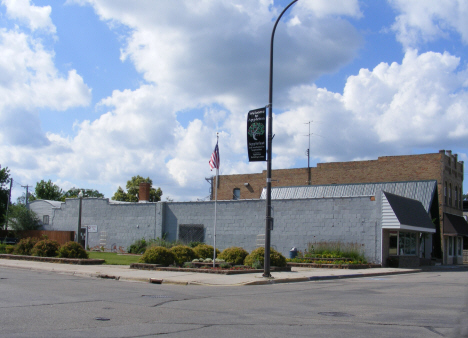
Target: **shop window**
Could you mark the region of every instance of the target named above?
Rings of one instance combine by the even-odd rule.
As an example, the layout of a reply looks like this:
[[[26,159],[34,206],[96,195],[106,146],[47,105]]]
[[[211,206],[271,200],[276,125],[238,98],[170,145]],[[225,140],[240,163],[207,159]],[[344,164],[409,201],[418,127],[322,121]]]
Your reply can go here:
[[[416,233],[403,232],[399,232],[399,254],[402,255],[416,255],[417,251],[417,237]]]
[[[239,188],[235,188],[233,191],[233,199],[235,200],[239,200],[240,198],[240,190]]]
[[[462,239],[461,237],[457,237],[457,254],[458,256],[462,256]]]
[[[49,225],[49,215],[43,215],[43,225]]]
[[[448,245],[449,247],[448,250],[449,248],[448,252],[449,250],[448,254],[449,256],[453,256],[453,237],[449,237],[448,240],[449,245]]]

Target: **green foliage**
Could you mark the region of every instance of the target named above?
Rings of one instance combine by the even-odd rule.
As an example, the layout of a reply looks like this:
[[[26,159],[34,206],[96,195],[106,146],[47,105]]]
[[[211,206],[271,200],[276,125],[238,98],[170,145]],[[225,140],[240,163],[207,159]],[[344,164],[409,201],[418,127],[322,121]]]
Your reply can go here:
[[[24,238],[19,241],[15,248],[15,253],[21,255],[31,255],[31,252],[33,248],[37,243],[39,240],[38,238],[28,237],[29,238]]]
[[[15,248],[15,246],[6,244],[0,244],[0,254],[12,254],[14,252]]]
[[[248,255],[247,251],[240,247],[231,247],[225,249],[220,253],[219,258],[222,259],[227,262],[232,263],[235,265],[242,265],[245,259]]]
[[[173,253],[168,249],[164,247],[149,247],[146,251],[140,258],[139,262],[143,263],[154,264],[161,264],[167,266],[171,264],[175,261],[175,257]]]
[[[349,258],[355,260],[361,261],[365,260],[361,244],[357,243],[343,243],[338,241],[336,242],[323,242],[309,243],[308,250],[304,253],[304,257],[317,258]]]
[[[27,230],[35,230],[40,227],[40,223],[39,219],[35,213],[27,208],[23,205],[11,205],[9,209],[8,220],[8,227],[14,231]]]
[[[258,261],[262,266],[264,263],[265,248],[261,247],[254,250],[245,258],[244,263],[245,265],[252,266],[253,268],[253,264]],[[286,258],[281,254],[272,248],[270,248],[270,266],[273,266],[282,267],[286,266]]]
[[[205,244],[201,244],[192,249],[196,252],[195,253],[196,257],[201,258],[205,258],[203,259],[209,258],[213,258],[213,246],[212,246]],[[217,257],[220,253],[220,252],[217,248],[216,250],[216,255]]]
[[[184,262],[183,264],[183,268],[196,268],[196,266],[191,262]]]
[[[196,257],[195,253],[193,249],[187,246],[181,245],[177,245],[179,246],[175,246],[170,249],[172,253],[173,253],[175,257],[175,261],[178,266],[180,266],[186,262],[190,262]]]
[[[81,245],[81,244],[74,242],[70,241],[62,245],[59,250],[59,257],[64,258],[79,258],[86,259],[88,258],[88,254]]]
[[[231,265],[228,263],[225,262],[220,264],[220,268],[224,269],[228,269],[231,268]]]
[[[59,201],[61,200],[63,193],[62,189],[57,185],[56,185],[49,179],[47,182],[43,180],[42,180],[36,184],[35,191],[34,195],[31,195],[29,199],[32,201],[32,200],[39,199]]]
[[[36,243],[31,252],[33,256],[48,257],[55,257],[58,255],[58,251],[60,247],[60,244],[56,241],[47,239],[43,239]]]
[[[188,245],[192,248],[194,248],[199,245],[203,244],[205,243],[201,242],[193,241],[195,242],[190,242]]]
[[[61,196],[61,201],[65,201],[66,198],[77,198],[80,191],[82,191],[83,195],[87,197],[102,198],[104,198],[104,195],[97,190],[91,189],[85,189],[71,188]]]
[[[144,178],[138,175],[132,177],[131,180],[127,181],[126,187],[127,191],[126,193],[119,185],[119,187],[116,192],[112,198],[112,200],[120,201],[133,202],[138,202],[137,194],[139,193],[139,187],[140,183],[145,182],[150,183],[150,202],[155,202],[160,201],[163,194],[161,188],[156,189],[152,187],[153,181],[148,177]]]
[[[146,249],[148,244],[146,240],[143,238],[140,240],[138,240],[136,241],[128,247],[127,251],[128,253],[137,254],[142,254],[144,253]]]
[[[263,269],[263,266],[261,262],[257,260],[258,261],[255,261],[252,265],[253,268],[256,269]]]
[[[6,221],[6,214],[7,206],[9,203],[9,190],[10,178],[8,166],[4,168],[0,169],[0,228],[3,228],[3,226]]]

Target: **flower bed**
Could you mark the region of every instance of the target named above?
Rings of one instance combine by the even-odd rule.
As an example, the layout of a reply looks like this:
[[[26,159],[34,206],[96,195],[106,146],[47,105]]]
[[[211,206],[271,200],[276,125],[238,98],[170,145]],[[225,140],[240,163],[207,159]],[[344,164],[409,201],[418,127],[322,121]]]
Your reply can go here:
[[[364,264],[356,264],[346,263],[336,264],[335,262],[331,261],[324,261],[326,262],[314,263],[305,263],[289,262],[286,264],[290,267],[297,267],[318,268],[341,269],[360,269],[375,268],[379,268],[382,266],[379,264],[372,264],[368,263]]]
[[[259,273],[263,272],[263,269],[254,269],[251,267],[245,266],[241,267],[237,266],[225,269],[218,267],[213,268],[210,262],[211,266],[206,266],[198,268],[190,268],[168,267],[164,267],[158,264],[133,263],[130,266],[131,269],[139,269],[148,270],[167,271],[190,272],[209,273],[230,275],[234,274],[255,273]],[[271,267],[270,270],[273,271],[291,271],[291,267]]]

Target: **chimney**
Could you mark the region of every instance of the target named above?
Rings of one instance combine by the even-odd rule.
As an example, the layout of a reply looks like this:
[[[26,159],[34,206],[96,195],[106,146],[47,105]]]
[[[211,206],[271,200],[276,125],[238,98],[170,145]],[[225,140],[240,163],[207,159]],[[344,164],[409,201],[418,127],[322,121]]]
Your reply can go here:
[[[149,202],[150,192],[150,184],[146,182],[142,182],[139,186],[139,195],[138,193],[139,199],[139,203],[147,203]]]
[[[447,156],[451,156],[452,155],[452,151],[451,150],[447,150],[446,152]]]

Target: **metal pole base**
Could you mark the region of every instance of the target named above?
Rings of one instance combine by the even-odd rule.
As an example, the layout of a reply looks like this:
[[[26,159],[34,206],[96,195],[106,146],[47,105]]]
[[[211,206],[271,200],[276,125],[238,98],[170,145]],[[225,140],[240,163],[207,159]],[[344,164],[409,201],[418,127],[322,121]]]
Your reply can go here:
[[[275,278],[270,275],[272,274],[268,274],[264,273],[263,275],[262,273],[262,277],[272,279],[273,279]]]

